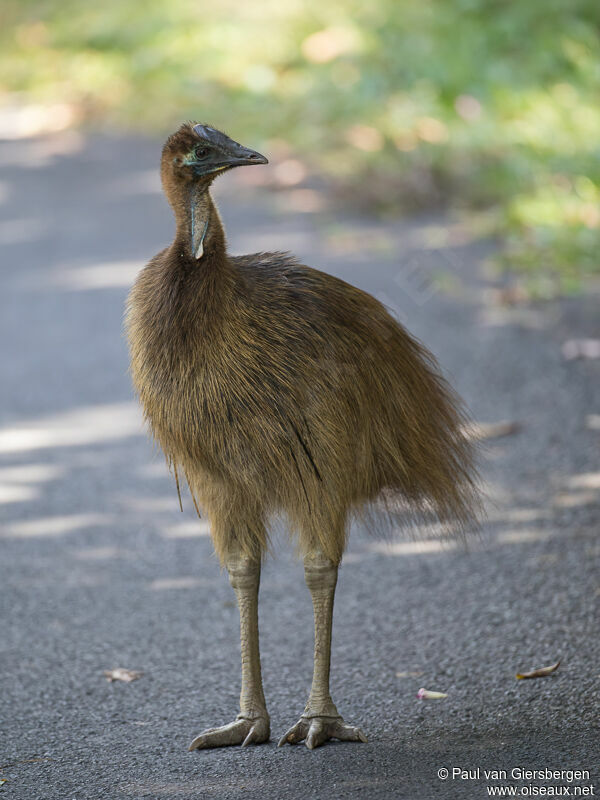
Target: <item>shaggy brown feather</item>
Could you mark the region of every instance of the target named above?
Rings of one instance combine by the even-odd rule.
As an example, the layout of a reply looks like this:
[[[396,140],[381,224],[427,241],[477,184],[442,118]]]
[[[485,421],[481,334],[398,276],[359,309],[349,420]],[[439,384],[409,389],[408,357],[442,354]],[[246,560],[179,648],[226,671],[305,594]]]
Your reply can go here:
[[[286,253],[263,253],[234,257],[228,254],[221,222],[209,193],[210,180],[194,180],[178,165],[198,140],[189,123],[166,141],[160,170],[165,192],[174,210],[177,226],[175,240],[142,270],[130,294],[126,318],[133,380],[153,435],[174,468],[181,466],[194,496],[209,517],[215,550],[223,562],[235,548],[254,558],[265,553],[269,520],[274,514],[284,512],[304,554],[319,548],[337,565],[345,548],[349,517],[382,496],[400,495],[413,510],[431,513],[460,531],[471,525],[480,511],[472,447],[461,431],[465,418],[461,403],[443,378],[432,354],[393,319],[383,305],[368,294],[332,276],[303,265]],[[189,245],[194,213],[208,220],[202,258],[196,259]]]

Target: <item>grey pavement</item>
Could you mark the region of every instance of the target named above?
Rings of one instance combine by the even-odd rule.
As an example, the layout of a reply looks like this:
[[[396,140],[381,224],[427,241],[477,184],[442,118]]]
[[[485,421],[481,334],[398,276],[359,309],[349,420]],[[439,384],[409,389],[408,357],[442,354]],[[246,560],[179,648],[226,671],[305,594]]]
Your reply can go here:
[[[542,787],[593,785],[600,794],[599,689],[600,360],[565,360],[560,349],[568,339],[598,337],[597,295],[538,305],[502,306],[482,266],[493,245],[469,241],[468,229],[445,218],[375,221],[334,215],[318,186],[260,187],[259,171],[239,170],[217,182],[219,203],[234,253],[283,248],[376,294],[432,349],[480,422],[520,422],[518,433],[487,441],[482,462],[490,515],[482,535],[466,548],[446,545],[432,531],[423,542],[397,538],[387,542],[355,530],[340,573],[334,623],[332,690],[342,715],[368,733],[368,745],[331,743],[311,753],[303,746],[276,749],[275,741],[302,712],[312,673],[312,611],[301,568],[283,534],[276,539],[262,576],[260,615],[262,659],[274,740],[265,746],[187,753],[188,742],[203,728],[230,721],[237,711],[239,680],[238,616],[227,579],[218,567],[205,523],[196,519],[187,493],[181,515],[172,479],[145,433],[130,387],[121,312],[128,287],[142,263],[171,240],[172,218],[157,185],[158,141],[72,133],[0,143],[0,432],[1,662],[0,796],[22,800],[221,798],[485,798],[489,786]],[[484,769],[589,769],[589,778],[486,780]],[[517,681],[514,673],[560,660],[560,669],[544,680]],[[102,671],[118,667],[140,670],[144,676],[130,684],[107,682]],[[420,686],[448,693],[447,700],[425,702],[415,698]],[[478,776],[452,778],[452,769],[481,770]]]

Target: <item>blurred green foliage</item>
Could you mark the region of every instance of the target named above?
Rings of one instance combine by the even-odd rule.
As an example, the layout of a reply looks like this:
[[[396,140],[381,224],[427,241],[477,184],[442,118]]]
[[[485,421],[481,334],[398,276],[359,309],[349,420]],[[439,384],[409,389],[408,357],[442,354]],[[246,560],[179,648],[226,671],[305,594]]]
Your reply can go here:
[[[87,121],[153,131],[169,131],[185,117],[210,122],[259,147],[279,138],[345,189],[346,197],[377,210],[446,202],[472,209],[487,210],[492,230],[504,236],[503,264],[528,276],[535,291],[550,292],[578,287],[583,276],[599,272],[600,216],[600,7],[598,0],[365,0],[258,0],[254,2],[178,0],[3,0],[0,16],[0,91],[29,103],[68,103]]]

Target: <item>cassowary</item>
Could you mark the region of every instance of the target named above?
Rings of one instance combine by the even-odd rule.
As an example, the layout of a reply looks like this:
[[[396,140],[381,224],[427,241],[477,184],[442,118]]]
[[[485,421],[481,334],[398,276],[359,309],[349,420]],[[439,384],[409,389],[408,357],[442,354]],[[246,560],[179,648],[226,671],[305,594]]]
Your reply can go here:
[[[329,692],[332,615],[338,568],[345,547],[349,520],[384,497],[399,497],[406,506],[464,530],[477,515],[478,493],[471,446],[463,434],[464,413],[460,402],[441,375],[435,359],[372,296],[332,276],[298,263],[290,254],[280,252],[233,256],[228,253],[223,227],[209,190],[216,175],[240,165],[266,164],[268,159],[207,125],[185,123],[167,139],[162,152],[161,180],[176,220],[175,240],[144,267],[129,294],[126,318],[133,381],[150,428],[176,477],[184,474],[195,502],[209,518],[213,544],[236,593],[240,615],[242,666],[240,713],[232,723],[202,732],[189,749],[266,742],[271,728],[262,686],[258,630],[258,596],[261,561],[267,549],[269,520],[284,514],[304,560],[305,577],[314,605],[315,640],[313,682],[304,712],[279,743],[304,741],[310,750],[331,738],[349,741],[367,741],[361,730],[343,721]]]

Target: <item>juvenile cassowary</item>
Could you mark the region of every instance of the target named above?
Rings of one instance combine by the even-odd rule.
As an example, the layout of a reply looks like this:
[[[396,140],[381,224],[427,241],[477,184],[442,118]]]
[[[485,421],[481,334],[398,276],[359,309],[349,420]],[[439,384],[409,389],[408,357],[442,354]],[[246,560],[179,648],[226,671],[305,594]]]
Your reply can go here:
[[[270,518],[284,514],[303,556],[305,577],[314,605],[315,641],[313,682],[304,712],[279,743],[304,741],[310,750],[331,738],[349,741],[367,741],[361,730],[343,721],[329,692],[330,653],[334,594],[350,518],[384,497],[399,497],[406,506],[452,524],[454,531],[466,528],[477,515],[478,495],[471,447],[464,434],[461,403],[441,376],[435,360],[373,297],[339,279],[298,263],[291,255],[280,252],[233,256],[228,253],[223,227],[209,191],[215,176],[236,166],[266,164],[268,159],[207,125],[185,123],[165,141],[161,163],[162,186],[176,218],[175,240],[144,267],[129,295],[126,321],[133,380],[152,433],[176,476],[184,475],[196,504],[209,516],[213,544],[236,593],[240,615],[242,663],[240,712],[234,722],[202,732],[189,749],[266,742],[271,728],[262,686],[258,630],[258,596],[261,561],[265,553]]]

